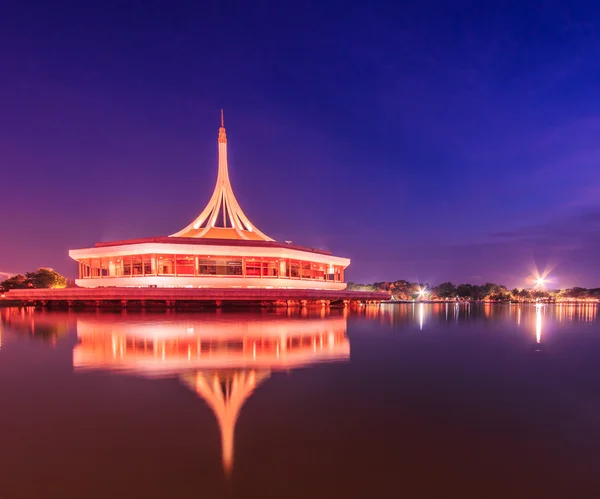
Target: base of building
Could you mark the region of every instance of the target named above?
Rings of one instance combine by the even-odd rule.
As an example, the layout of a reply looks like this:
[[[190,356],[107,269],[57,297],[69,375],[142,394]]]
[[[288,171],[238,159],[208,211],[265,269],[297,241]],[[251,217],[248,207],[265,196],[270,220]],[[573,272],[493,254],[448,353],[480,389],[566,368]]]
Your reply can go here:
[[[33,289],[11,290],[5,294],[5,299],[27,305],[54,307],[102,306],[123,308],[156,306],[168,308],[198,306],[214,306],[218,307],[226,305],[302,307],[311,305],[324,306],[346,306],[354,304],[377,304],[390,298],[389,293],[336,290],[302,289],[293,289],[205,288],[193,289],[181,288],[100,288]]]
[[[112,287],[110,288],[143,287],[176,288],[200,288],[204,289],[213,288],[221,289],[240,288],[291,289],[309,289],[342,290],[347,287],[347,283],[331,281],[299,279],[259,277],[246,277],[208,276],[197,277],[191,276],[187,277],[183,276],[134,276],[130,277],[88,278],[75,280],[76,285],[85,288]]]

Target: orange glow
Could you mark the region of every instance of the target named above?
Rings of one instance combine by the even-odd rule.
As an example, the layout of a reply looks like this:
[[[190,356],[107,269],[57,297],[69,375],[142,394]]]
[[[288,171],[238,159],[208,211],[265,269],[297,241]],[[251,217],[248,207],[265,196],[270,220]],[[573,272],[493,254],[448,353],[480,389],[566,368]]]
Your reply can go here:
[[[541,343],[542,329],[542,309],[543,305],[537,303],[536,308],[536,343]]]
[[[182,237],[228,239],[274,241],[270,237],[255,228],[242,210],[233,192],[228,173],[227,146],[227,139],[224,121],[223,110],[221,110],[221,124],[218,135],[218,174],[215,188],[207,205],[194,221],[182,230],[172,235],[171,237]],[[222,226],[217,225],[220,219]]]
[[[76,320],[79,343],[73,351],[73,365],[76,370],[99,369],[115,370],[130,374],[153,377],[175,377],[198,394],[214,412],[220,428],[222,448],[222,460],[225,473],[229,475],[233,469],[235,427],[243,405],[252,392],[275,371],[307,366],[319,362],[344,361],[349,359],[350,348],[346,333],[346,317],[326,317],[320,320],[306,319],[297,316],[291,318],[266,315],[256,320],[256,315],[240,316],[235,322],[215,316],[203,317],[181,314],[175,321],[149,322],[126,317],[116,324],[110,316],[81,317]]]

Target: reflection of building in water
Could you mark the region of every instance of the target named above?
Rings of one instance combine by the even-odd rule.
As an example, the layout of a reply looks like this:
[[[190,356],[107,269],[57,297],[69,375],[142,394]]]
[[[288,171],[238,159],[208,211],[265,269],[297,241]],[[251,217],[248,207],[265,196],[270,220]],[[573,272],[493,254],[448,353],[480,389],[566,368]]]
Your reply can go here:
[[[17,335],[28,336],[55,344],[58,339],[68,334],[69,326],[72,316],[65,312],[48,313],[35,311],[34,307],[23,307],[19,308],[10,308],[0,309],[0,331],[16,333]]]
[[[271,371],[287,370],[317,363],[349,359],[349,342],[346,336],[346,320],[344,316],[320,319],[294,318],[267,315],[258,317],[254,314],[245,316],[207,316],[203,315],[175,316],[173,320],[150,321],[132,320],[126,317],[116,322],[109,316],[84,317],[77,320],[79,343],[74,349],[73,364],[76,369],[106,369],[154,377],[177,377],[206,401],[216,415],[221,433],[223,464],[226,472],[230,472],[233,463],[235,426],[242,406],[258,385],[270,376]]]

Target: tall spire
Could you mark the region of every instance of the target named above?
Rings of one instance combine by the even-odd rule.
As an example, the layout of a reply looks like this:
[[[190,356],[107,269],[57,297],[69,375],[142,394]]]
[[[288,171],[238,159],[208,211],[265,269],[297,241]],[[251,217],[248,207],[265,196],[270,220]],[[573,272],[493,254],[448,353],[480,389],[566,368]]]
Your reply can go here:
[[[183,230],[171,235],[171,237],[182,237],[257,240],[273,241],[274,240],[254,227],[242,210],[233,192],[228,173],[227,150],[227,139],[224,124],[224,116],[223,109],[221,109],[221,121],[218,136],[218,172],[216,185],[212,195],[207,205],[197,218]],[[217,225],[222,222],[221,226]],[[222,217],[218,216],[222,213]]]
[[[221,125],[219,129],[218,143],[221,144],[221,143],[225,144],[227,143],[226,134],[226,130],[224,126],[224,116],[223,109],[221,109]]]

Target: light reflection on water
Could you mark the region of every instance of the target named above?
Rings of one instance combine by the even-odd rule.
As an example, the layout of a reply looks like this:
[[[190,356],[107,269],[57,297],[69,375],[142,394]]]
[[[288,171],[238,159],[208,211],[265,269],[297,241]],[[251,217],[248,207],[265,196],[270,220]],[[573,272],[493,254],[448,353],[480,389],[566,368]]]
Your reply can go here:
[[[319,478],[324,497],[358,494],[381,498],[402,490],[410,497],[426,497],[423,486],[436,497],[445,489],[416,479],[457,467],[451,478],[464,497],[481,497],[489,481],[501,478],[489,464],[514,452],[540,459],[542,469],[553,466],[542,450],[544,438],[552,438],[559,454],[584,456],[586,465],[596,464],[579,438],[589,439],[596,419],[579,408],[580,377],[592,351],[600,355],[600,345],[581,333],[598,333],[598,308],[595,304],[573,305],[418,303],[361,307],[353,310],[283,310],[272,312],[147,313],[54,312],[29,309],[0,309],[0,376],[6,389],[0,388],[0,403],[6,419],[24,436],[29,429],[10,416],[10,407],[22,405],[41,376],[50,379],[68,363],[72,370],[68,377],[50,386],[53,391],[45,407],[58,406],[66,412],[95,398],[89,387],[76,392],[85,399],[73,399],[74,387],[100,386],[104,398],[123,389],[129,395],[115,407],[100,406],[114,418],[142,403],[124,380],[143,379],[156,399],[169,398],[174,405],[150,416],[176,422],[173,431],[183,443],[163,443],[151,473],[161,474],[169,461],[177,460],[176,449],[190,441],[191,452],[208,453],[189,434],[214,431],[207,422],[192,430],[178,407],[188,407],[173,384],[166,395],[161,380],[183,386],[208,405],[218,425],[221,474],[231,483],[238,483],[235,496],[246,497],[247,487],[259,487],[262,497],[283,497],[290,469],[272,461],[271,452],[278,452],[282,463],[296,462],[295,482],[304,495],[318,486],[310,460],[339,471]],[[451,448],[476,470],[478,461],[471,462],[473,452],[489,467],[480,470],[481,490],[469,496],[466,476],[460,479],[460,458],[433,469],[418,457],[424,447],[442,459]],[[543,409],[547,423],[562,428],[567,416],[554,408],[559,401],[577,416],[582,434],[563,441],[562,429],[545,434],[538,421]],[[503,476],[508,486],[537,491],[535,480],[505,466]],[[75,411],[70,422],[47,428],[71,444],[73,426],[92,424]],[[0,466],[18,451],[20,438],[6,440],[0,454]],[[600,417],[600,397],[587,391],[584,408]],[[50,458],[37,440],[29,444],[29,450],[42,460]],[[13,373],[32,372],[19,387],[10,387]],[[398,466],[407,470],[406,485],[398,486],[396,477]],[[218,477],[207,471],[203,477],[222,493]],[[239,463],[236,441],[244,434],[244,459]],[[292,392],[304,402],[293,413],[284,409],[295,402]],[[505,442],[517,428],[520,433],[510,449],[504,449]],[[280,477],[271,483],[264,473],[278,468]],[[374,493],[368,478],[381,481],[381,493]],[[40,357],[55,359],[56,365],[38,364]],[[269,447],[269,432],[275,432],[279,441]],[[586,491],[600,483],[581,480]],[[81,451],[93,462],[94,448]],[[572,480],[585,466],[568,471]],[[250,399],[256,399],[252,410],[244,417]],[[540,351],[544,351],[522,361],[531,349]],[[117,437],[121,444],[129,439],[126,431]],[[93,424],[101,427],[108,423],[99,417]],[[525,404],[532,404],[532,412],[522,413]],[[342,484],[338,474],[349,467]],[[548,484],[549,498],[557,486]],[[300,442],[292,435],[302,430]],[[64,483],[55,476],[55,488]],[[37,435],[45,439],[43,425]],[[465,446],[464,455],[454,445]],[[58,357],[66,348],[70,355]],[[129,460],[119,466],[134,466]],[[588,378],[598,375],[586,370]]]

